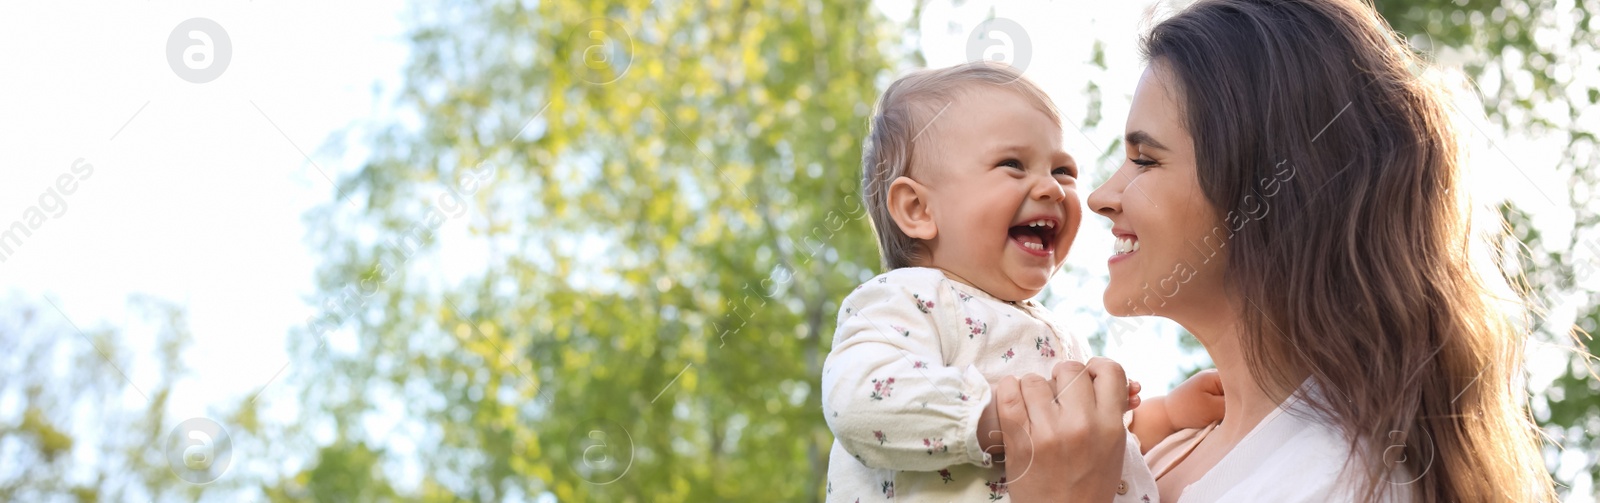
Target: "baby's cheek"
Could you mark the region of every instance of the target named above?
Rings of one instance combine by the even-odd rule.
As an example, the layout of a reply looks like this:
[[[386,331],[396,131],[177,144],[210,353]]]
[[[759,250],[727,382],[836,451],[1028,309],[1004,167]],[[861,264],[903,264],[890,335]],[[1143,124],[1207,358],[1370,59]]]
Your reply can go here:
[[[1062,256],[1072,246],[1081,225],[1082,215],[1082,208],[1075,197],[1069,197],[1065,209],[1065,216],[1066,220],[1060,245],[1063,251]],[[1075,193],[1069,192],[1069,196]]]
[[[1078,192],[1074,189],[1068,191],[1066,201],[1069,211],[1068,216],[1075,220],[1081,220],[1084,208],[1084,204],[1078,196]]]

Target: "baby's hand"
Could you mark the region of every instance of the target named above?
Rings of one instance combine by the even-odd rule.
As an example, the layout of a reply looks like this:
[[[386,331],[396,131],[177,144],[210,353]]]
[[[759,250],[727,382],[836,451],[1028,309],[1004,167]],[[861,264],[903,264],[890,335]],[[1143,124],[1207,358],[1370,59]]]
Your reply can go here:
[[[1215,368],[1201,371],[1177,386],[1166,398],[1167,413],[1173,426],[1179,429],[1201,428],[1215,422],[1221,421],[1224,415],[1224,392],[1220,378]]]
[[[1128,382],[1128,390],[1129,410],[1137,409],[1142,402],[1142,400],[1139,394],[1142,390],[1142,385],[1137,381],[1129,379]]]

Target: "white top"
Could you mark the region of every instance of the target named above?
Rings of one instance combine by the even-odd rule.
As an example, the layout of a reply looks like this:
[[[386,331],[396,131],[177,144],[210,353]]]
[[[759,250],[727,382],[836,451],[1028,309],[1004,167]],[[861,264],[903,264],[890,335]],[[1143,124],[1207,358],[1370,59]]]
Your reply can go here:
[[[1350,473],[1346,474],[1346,464],[1350,457],[1350,443],[1341,432],[1314,412],[1301,400],[1302,393],[1317,393],[1314,385],[1308,379],[1301,389],[1268,415],[1210,470],[1180,492],[1179,503],[1196,503],[1241,501],[1302,502],[1350,502],[1363,488],[1362,465],[1350,462]],[[1205,428],[1185,430],[1168,437],[1145,454],[1158,478],[1180,462],[1215,428],[1215,423]],[[1403,459],[1394,464],[1390,480],[1398,486],[1412,479]],[[1408,487],[1393,487],[1383,501],[1402,503],[1413,500]],[[1423,459],[1412,463],[1425,463],[1431,460]]]
[[[841,301],[832,349],[824,363],[821,391],[824,416],[835,437],[829,458],[827,501],[1009,501],[1003,467],[995,466],[979,446],[975,423],[991,399],[990,381],[1032,373],[1049,376],[1056,362],[1087,359],[1086,343],[1054,324],[1051,312],[1032,301],[1010,302],[997,299],[978,289],[949,279],[935,268],[900,268],[869,280]],[[1155,481],[1141,456],[1137,439],[1130,435],[1124,458],[1120,501],[1144,502],[1157,500]]]

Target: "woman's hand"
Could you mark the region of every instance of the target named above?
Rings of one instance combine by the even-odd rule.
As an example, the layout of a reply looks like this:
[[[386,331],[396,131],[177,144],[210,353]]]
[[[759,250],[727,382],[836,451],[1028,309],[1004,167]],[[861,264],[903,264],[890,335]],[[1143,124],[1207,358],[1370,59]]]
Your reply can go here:
[[[1005,445],[1007,487],[1014,502],[1077,501],[1097,502],[1112,501],[1119,482],[1125,457],[1126,435],[1121,416],[1129,409],[1128,382],[1121,366],[1110,359],[1095,357],[1086,364],[1070,361],[1057,364],[1048,382],[1043,376],[1005,377],[996,386],[997,411]]]

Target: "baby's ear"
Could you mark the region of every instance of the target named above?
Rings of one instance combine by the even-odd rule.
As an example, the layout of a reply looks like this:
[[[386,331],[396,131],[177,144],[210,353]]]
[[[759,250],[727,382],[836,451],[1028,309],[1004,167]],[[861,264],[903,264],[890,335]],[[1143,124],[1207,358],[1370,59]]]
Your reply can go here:
[[[889,188],[887,198],[888,208],[893,219],[903,233],[909,237],[921,240],[933,240],[937,235],[937,228],[933,218],[929,197],[931,192],[924,186],[908,177],[902,176],[893,181]]]

